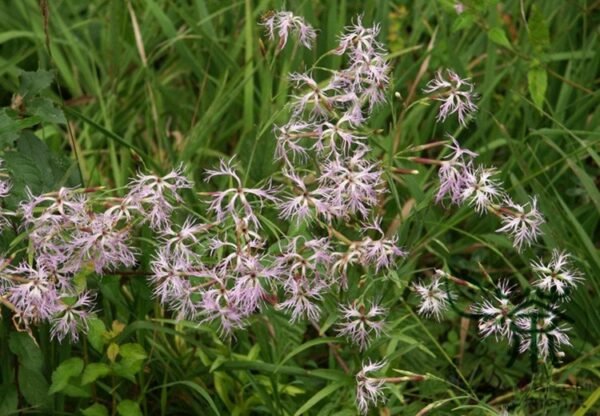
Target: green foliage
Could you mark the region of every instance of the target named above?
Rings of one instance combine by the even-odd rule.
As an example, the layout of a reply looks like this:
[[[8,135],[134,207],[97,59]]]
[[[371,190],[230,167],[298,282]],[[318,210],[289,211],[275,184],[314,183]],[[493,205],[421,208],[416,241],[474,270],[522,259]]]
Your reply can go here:
[[[380,210],[386,223],[397,223],[396,235],[411,255],[386,277],[364,283],[379,286],[383,303],[391,306],[388,342],[377,342],[362,354],[335,339],[336,305],[329,305],[319,329],[307,324],[291,325],[280,311],[270,310],[226,343],[209,327],[173,322],[152,298],[144,280],[149,255],[130,275],[90,276],[86,284],[98,292],[99,316],[90,321],[88,335],[72,346],[48,341],[45,328],[30,334],[16,332],[7,318],[0,321],[0,414],[80,414],[91,416],[155,414],[274,415],[355,415],[353,374],[365,358],[387,357],[389,367],[431,375],[428,381],[396,385],[387,392],[389,414],[415,414],[429,408],[431,414],[494,414],[506,406],[511,414],[593,414],[599,410],[600,349],[600,254],[597,248],[600,205],[598,190],[600,127],[598,93],[599,55],[597,5],[592,2],[551,0],[463,1],[465,12],[456,14],[453,1],[375,1],[367,7],[358,1],[213,1],[175,2],[164,0],[81,2],[49,2],[48,39],[37,0],[0,3],[0,149],[14,186],[6,207],[13,210],[25,196],[26,186],[34,193],[50,192],[62,186],[124,186],[139,168],[162,172],[181,163],[202,188],[201,173],[220,158],[237,154],[249,184],[269,178],[278,168],[273,156],[272,126],[287,118],[288,72],[309,69],[317,56],[332,49],[337,36],[356,14],[363,13],[366,22],[382,22],[381,40],[392,43],[393,84],[388,101],[374,116],[370,141],[389,176],[390,193]],[[466,325],[456,313],[441,323],[425,321],[415,315],[409,284],[427,268],[443,266],[474,280],[481,277],[480,263],[488,266],[494,278],[509,277],[525,282],[525,269],[538,248],[515,255],[508,240],[493,233],[498,221],[469,214],[467,210],[434,206],[431,184],[437,168],[413,164],[403,159],[408,149],[441,139],[447,130],[488,163],[499,167],[506,184],[521,203],[535,191],[548,221],[543,244],[568,249],[587,279],[564,312],[570,322],[572,346],[560,367],[533,370],[527,357],[511,356],[511,346],[479,338],[475,322]],[[478,118],[464,130],[451,120],[442,126],[435,122],[435,108],[418,101],[421,89],[436,69],[448,67],[471,77],[480,96]],[[304,16],[321,31],[313,52],[287,47],[278,57],[257,23],[262,13],[285,6]],[[268,235],[300,235],[304,229],[284,229],[272,214]],[[186,201],[203,217],[207,207],[190,194]],[[330,53],[319,65],[334,68],[343,62]],[[418,169],[419,175],[396,175],[395,168]],[[340,360],[350,367],[348,375],[340,365]]]

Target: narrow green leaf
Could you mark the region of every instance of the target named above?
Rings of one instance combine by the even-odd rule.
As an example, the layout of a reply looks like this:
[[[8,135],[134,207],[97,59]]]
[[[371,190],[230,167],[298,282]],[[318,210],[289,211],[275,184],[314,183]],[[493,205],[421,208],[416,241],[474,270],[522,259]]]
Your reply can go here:
[[[600,399],[600,387],[597,387],[595,391],[587,398],[581,407],[580,406],[574,414],[573,412],[573,416],[583,416],[588,413],[589,410],[592,410],[592,406]]]
[[[309,399],[301,408],[296,411],[295,416],[299,416],[305,414],[320,401],[337,391],[339,389],[345,386],[348,383],[337,382],[328,385],[322,389]]]

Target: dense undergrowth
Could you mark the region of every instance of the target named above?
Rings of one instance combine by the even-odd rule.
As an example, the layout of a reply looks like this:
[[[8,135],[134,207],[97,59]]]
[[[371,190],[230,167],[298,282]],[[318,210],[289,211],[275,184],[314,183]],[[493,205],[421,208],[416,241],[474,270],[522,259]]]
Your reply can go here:
[[[365,387],[384,392],[371,414],[593,414],[599,411],[600,291],[599,215],[598,2],[584,1],[372,1],[368,6],[354,1],[126,1],[43,1],[0,1],[0,137],[3,181],[11,185],[1,203],[6,221],[2,234],[2,319],[0,323],[0,415],[17,413],[106,415],[249,414],[355,414]],[[387,68],[371,96],[364,95],[363,120],[340,124],[348,142],[339,149],[326,144],[299,163],[290,144],[307,145],[281,129],[291,120],[301,122],[292,133],[309,132],[302,140],[314,139],[311,114],[335,71],[346,75],[353,58],[338,46],[346,27],[361,23],[367,28],[380,24],[376,52],[368,55],[375,68]],[[50,233],[39,218],[55,217],[68,253],[69,289],[94,310],[74,332],[51,319],[37,324],[34,314],[15,313],[15,289],[49,249]],[[205,301],[216,280],[239,297],[240,285],[217,274],[240,273],[224,260],[252,257],[262,253],[256,268],[278,282],[242,304],[241,317],[207,312],[216,304]],[[497,168],[492,185],[503,191],[493,202],[473,200],[467,183],[439,198],[439,162],[460,160],[461,174],[483,177],[471,162]],[[473,85],[475,111],[460,122],[455,115],[439,117],[444,92],[428,81],[448,67]],[[320,276],[312,297],[317,309],[283,301],[300,290],[300,278],[282,279],[292,256],[309,251],[320,259],[309,273]],[[264,25],[278,10],[289,10],[316,29],[315,39],[270,39]],[[483,320],[482,293],[501,303],[510,288],[528,315],[514,315],[515,325],[492,327]],[[101,254],[81,243],[108,211],[122,203],[119,227]],[[521,207],[540,209],[539,230],[521,242],[499,231]],[[186,303],[183,289],[161,286],[160,272],[175,262],[199,289]],[[339,171],[366,170],[368,190],[355,201],[346,200]],[[304,193],[326,202],[308,209],[309,223],[299,222],[281,202]],[[556,275],[540,281],[548,261],[561,262],[561,250],[570,254],[565,296],[554,284]],[[346,100],[324,101],[319,118],[334,124],[351,112]],[[372,325],[367,338],[348,326],[356,316]],[[242,188],[253,205],[221,203]],[[66,203],[68,213],[42,211],[58,199]],[[304,108],[289,96],[318,95]],[[165,244],[183,252],[175,259],[159,249]],[[422,301],[433,289],[441,290],[431,305]],[[182,224],[189,233],[185,244],[176,238]],[[543,331],[548,314],[561,323]],[[69,194],[52,194],[62,187],[82,190]],[[561,335],[546,336],[557,329],[569,335],[567,344]],[[546,349],[531,337],[551,339]],[[548,297],[533,290],[552,287]],[[529,313],[533,304],[546,315]],[[156,178],[169,174],[168,185]],[[373,374],[363,371],[372,362]]]

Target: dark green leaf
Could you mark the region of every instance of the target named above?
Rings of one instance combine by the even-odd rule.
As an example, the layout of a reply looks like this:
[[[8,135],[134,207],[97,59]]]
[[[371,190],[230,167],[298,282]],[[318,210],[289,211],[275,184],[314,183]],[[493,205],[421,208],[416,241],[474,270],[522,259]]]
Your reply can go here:
[[[0,109],[0,148],[4,148],[7,146],[11,146],[18,137],[20,128],[16,120],[9,116],[6,109]]]
[[[18,398],[16,386],[12,384],[4,384],[0,386],[0,416],[5,416],[16,413],[18,404]]]
[[[24,97],[37,95],[44,90],[50,87],[54,79],[54,75],[49,71],[43,70],[39,70],[34,72],[22,72],[20,80],[20,87],[18,93]]]
[[[56,106],[54,104],[50,99],[42,97],[36,97],[27,103],[27,112],[32,115],[39,117],[43,121],[53,123],[62,124],[66,124],[66,119],[62,110]]]
[[[21,366],[32,370],[38,372],[42,371],[43,358],[39,348],[31,337],[27,333],[21,332],[10,332],[9,347],[12,353],[16,355]]]
[[[18,377],[19,388],[27,403],[33,406],[44,406],[48,401],[48,383],[41,372],[25,367],[20,367]]]

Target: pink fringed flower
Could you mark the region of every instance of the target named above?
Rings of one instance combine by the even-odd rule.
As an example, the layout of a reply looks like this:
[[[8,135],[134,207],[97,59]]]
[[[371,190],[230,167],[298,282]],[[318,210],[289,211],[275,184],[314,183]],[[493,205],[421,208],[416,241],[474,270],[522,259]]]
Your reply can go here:
[[[377,371],[383,368],[387,364],[384,362],[368,362],[367,364],[363,364],[362,368],[356,375],[356,404],[361,414],[366,415],[370,406],[375,405],[384,398],[383,391],[382,392],[385,380],[383,379],[371,377],[370,373]]]
[[[303,17],[294,15],[291,11],[280,11],[278,12],[269,12],[263,19],[262,24],[265,28],[270,39],[274,39],[276,33],[279,38],[278,50],[283,49],[287,43],[290,33],[295,34],[302,45],[310,50],[316,38],[316,32],[311,25],[307,24]]]
[[[361,350],[365,350],[368,345],[371,337],[378,337],[383,330],[384,324],[383,316],[386,314],[386,309],[374,304],[367,310],[364,305],[359,305],[353,304],[346,306],[341,305],[340,309],[342,316],[343,322],[339,323],[337,331],[339,335],[348,337],[353,343],[358,345]]]
[[[431,97],[438,101],[442,102],[437,118],[438,121],[445,121],[448,116],[456,113],[459,121],[461,125],[466,126],[469,118],[473,113],[477,111],[477,107],[473,102],[476,97],[473,85],[469,80],[460,78],[454,71],[447,69],[445,78],[441,70],[436,72],[434,79],[429,82],[423,91],[428,94],[435,94]]]

